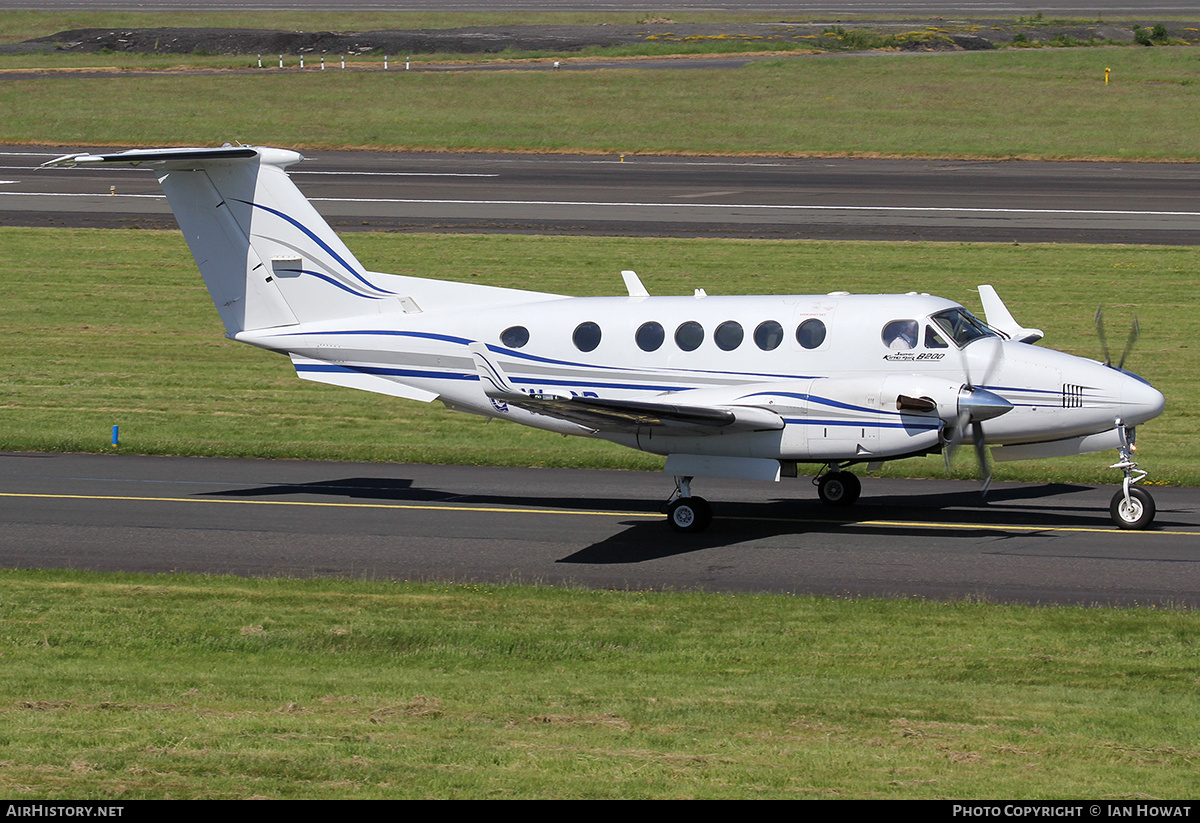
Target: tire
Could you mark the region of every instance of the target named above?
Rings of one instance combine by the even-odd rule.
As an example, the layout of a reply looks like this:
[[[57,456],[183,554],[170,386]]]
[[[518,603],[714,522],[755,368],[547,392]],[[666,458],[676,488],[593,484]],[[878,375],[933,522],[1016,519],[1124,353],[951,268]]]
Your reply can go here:
[[[1118,491],[1112,499],[1110,506],[1110,515],[1115,524],[1121,529],[1140,530],[1148,528],[1156,515],[1156,506],[1150,493],[1141,488],[1135,487],[1129,490],[1130,499],[1127,505],[1124,491]]]
[[[712,508],[705,499],[697,497],[677,498],[671,502],[667,510],[668,523],[674,531],[682,533],[700,533],[707,529],[712,519]]]
[[[839,506],[851,505],[856,502],[861,493],[861,483],[854,473],[839,471],[822,475],[817,482],[818,495],[822,502],[828,505]]]

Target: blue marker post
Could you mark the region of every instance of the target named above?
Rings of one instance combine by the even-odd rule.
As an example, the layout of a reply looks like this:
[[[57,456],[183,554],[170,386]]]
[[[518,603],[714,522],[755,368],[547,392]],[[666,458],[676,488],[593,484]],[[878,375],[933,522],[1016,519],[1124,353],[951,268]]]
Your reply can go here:
[[[118,448],[119,441],[118,432],[118,426],[113,424],[112,429],[112,438],[111,442],[113,449]]]

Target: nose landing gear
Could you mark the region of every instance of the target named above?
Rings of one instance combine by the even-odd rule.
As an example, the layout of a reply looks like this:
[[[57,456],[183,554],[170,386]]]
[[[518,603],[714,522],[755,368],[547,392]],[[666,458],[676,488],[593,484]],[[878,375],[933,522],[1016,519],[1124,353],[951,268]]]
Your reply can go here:
[[[1122,529],[1139,530],[1148,528],[1155,517],[1156,509],[1153,498],[1148,491],[1134,485],[1148,476],[1148,472],[1138,469],[1138,464],[1132,459],[1135,448],[1135,431],[1133,427],[1127,427],[1117,419],[1117,431],[1120,439],[1119,454],[1120,460],[1109,468],[1121,469],[1124,475],[1122,489],[1115,494],[1110,504],[1110,515],[1115,524]]]

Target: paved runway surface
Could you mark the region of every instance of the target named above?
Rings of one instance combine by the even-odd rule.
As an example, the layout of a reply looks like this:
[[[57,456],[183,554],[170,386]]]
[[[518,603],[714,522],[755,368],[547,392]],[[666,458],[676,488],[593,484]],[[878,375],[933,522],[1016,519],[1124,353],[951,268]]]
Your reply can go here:
[[[588,156],[320,152],[291,170],[297,184],[339,231],[388,229],[687,236],[691,235],[853,239],[1200,244],[1200,164],[1064,163],[751,158],[699,158]],[[0,225],[158,226],[176,225],[151,171],[131,168],[35,168],[52,157],[88,149],[0,147]]]
[[[653,473],[138,457],[114,455],[31,455],[0,454],[0,566],[110,570],[571,583],[597,587],[662,588],[955,598],[974,597],[1033,603],[1200,605],[1200,497],[1194,489],[1155,488],[1160,514],[1154,531],[1133,533],[1113,529],[1106,510],[1114,488],[1065,485],[997,484],[983,504],[975,484],[949,481],[892,481],[864,478],[864,498],[848,511],[823,507],[805,478],[773,485],[706,480],[696,485],[718,508],[714,526],[700,537],[675,535],[656,510],[673,485],[665,475]]]

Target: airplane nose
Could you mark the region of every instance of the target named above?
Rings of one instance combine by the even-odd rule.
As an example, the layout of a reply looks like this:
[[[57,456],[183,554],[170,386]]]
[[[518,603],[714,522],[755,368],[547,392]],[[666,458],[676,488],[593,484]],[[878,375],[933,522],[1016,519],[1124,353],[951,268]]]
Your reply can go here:
[[[1155,418],[1163,412],[1165,405],[1164,395],[1137,374],[1119,369],[1123,376],[1120,398],[1121,418],[1126,424],[1135,426]]]

